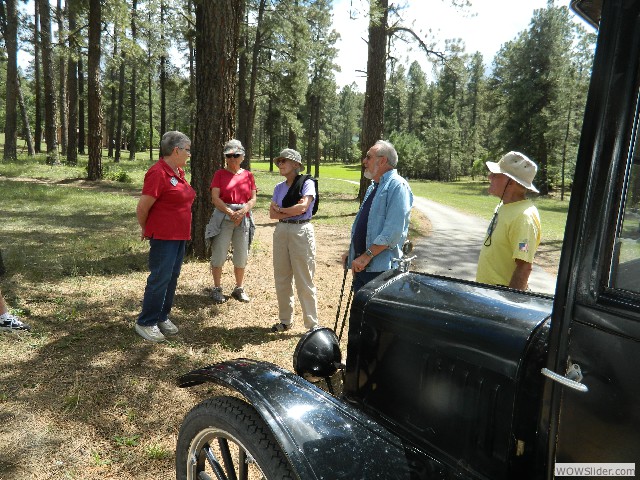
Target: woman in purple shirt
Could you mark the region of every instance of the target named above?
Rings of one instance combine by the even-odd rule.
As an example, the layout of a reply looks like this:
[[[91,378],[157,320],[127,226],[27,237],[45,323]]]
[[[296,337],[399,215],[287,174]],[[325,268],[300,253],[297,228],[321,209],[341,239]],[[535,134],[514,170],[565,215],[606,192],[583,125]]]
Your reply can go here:
[[[310,221],[317,194],[314,181],[310,177],[299,175],[303,167],[300,153],[292,149],[284,149],[274,161],[278,167],[281,174],[286,180],[276,185],[270,207],[270,218],[278,220],[273,237],[273,254],[274,276],[279,309],[279,322],[272,327],[272,332],[283,332],[291,329],[293,322],[293,308],[294,304],[293,287],[294,278],[299,301],[301,305],[305,328],[310,330],[318,325],[316,289],[313,280],[315,269],[315,238],[313,225]]]

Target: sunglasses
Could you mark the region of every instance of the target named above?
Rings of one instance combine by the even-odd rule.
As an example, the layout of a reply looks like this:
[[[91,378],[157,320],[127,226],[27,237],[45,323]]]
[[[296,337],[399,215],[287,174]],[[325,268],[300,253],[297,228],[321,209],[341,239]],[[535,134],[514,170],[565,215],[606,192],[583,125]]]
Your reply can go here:
[[[241,156],[243,154],[239,153],[228,153],[224,155],[226,156],[224,157],[229,158],[237,158]]]

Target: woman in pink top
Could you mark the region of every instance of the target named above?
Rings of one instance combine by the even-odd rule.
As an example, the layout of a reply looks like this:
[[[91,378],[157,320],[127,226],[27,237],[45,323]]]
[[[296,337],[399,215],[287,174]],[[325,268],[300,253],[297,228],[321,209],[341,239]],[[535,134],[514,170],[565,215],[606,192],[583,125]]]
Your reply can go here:
[[[243,284],[245,270],[252,233],[254,226],[251,211],[256,202],[257,190],[254,177],[251,172],[241,168],[241,164],[244,159],[245,150],[240,141],[233,139],[226,143],[223,150],[226,162],[225,168],[216,171],[211,184],[211,197],[215,210],[208,226],[206,235],[212,239],[211,250],[211,270],[214,282],[212,297],[213,301],[218,304],[226,302],[228,298],[223,293],[221,284],[222,270],[231,243],[233,247],[233,259],[235,283],[231,296],[242,303],[250,300],[244,289]],[[210,226],[214,230],[211,234]]]

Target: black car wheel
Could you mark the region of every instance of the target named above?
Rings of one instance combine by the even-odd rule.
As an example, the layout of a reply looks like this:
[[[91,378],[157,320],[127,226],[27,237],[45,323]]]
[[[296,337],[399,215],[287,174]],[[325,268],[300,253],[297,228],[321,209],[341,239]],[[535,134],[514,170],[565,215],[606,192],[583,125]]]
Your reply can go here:
[[[205,480],[209,479],[228,480],[252,480],[256,479],[283,480],[296,478],[281,450],[268,427],[254,408],[246,402],[234,397],[217,397],[207,400],[194,407],[186,416],[182,424],[178,439],[176,457],[176,479],[181,480]]]

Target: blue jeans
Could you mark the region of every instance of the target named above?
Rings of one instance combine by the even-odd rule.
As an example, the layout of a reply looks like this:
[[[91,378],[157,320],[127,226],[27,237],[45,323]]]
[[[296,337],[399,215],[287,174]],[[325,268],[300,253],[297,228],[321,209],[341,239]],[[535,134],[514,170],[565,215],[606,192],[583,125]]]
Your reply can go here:
[[[361,288],[366,284],[384,272],[373,272],[364,271],[356,273],[353,279],[353,288],[354,294]]]
[[[148,261],[150,274],[147,280],[143,301],[142,310],[137,320],[138,324],[142,326],[153,326],[167,319],[172,306],[178,278],[180,273],[185,251],[186,240],[161,240],[151,239],[149,257]]]

